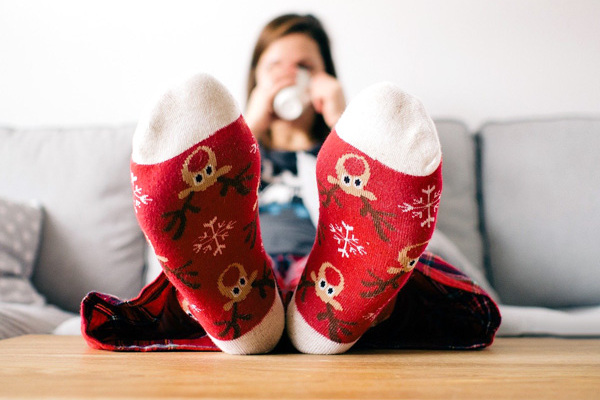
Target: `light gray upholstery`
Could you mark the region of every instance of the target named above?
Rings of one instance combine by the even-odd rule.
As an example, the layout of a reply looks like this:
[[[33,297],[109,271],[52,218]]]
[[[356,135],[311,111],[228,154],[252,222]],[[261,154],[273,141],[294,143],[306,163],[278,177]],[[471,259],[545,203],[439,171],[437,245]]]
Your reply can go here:
[[[570,307],[600,304],[600,167],[600,119],[564,119],[552,120],[487,124],[481,131],[481,166],[484,222],[489,243],[489,257],[492,282],[504,304],[549,307]]]
[[[0,129],[0,195],[14,201],[37,200],[45,209],[45,219],[38,261],[33,274],[33,284],[49,302],[65,310],[78,312],[81,300],[88,291],[95,290],[129,298],[134,297],[142,287],[144,263],[144,239],[135,219],[129,175],[129,164],[133,126],[120,128],[48,129],[14,130]]]
[[[462,251],[456,247],[455,243],[440,230],[436,229],[428,245],[427,250],[439,256],[452,265],[464,273],[480,286],[498,303],[500,298],[489,282],[483,270],[475,265],[469,260],[466,257]]]
[[[443,192],[438,213],[437,229],[450,238],[454,244],[479,271],[484,274],[482,241],[479,228],[478,209],[476,197],[475,150],[475,141],[465,125],[458,121],[444,120],[436,120],[435,123],[442,147],[443,157]]]
[[[8,201],[0,196],[0,304],[4,302],[12,302],[24,304],[41,304],[44,300],[31,284],[30,279],[32,275],[40,240],[43,218],[43,211],[40,205]]]
[[[0,339],[4,339],[16,336],[28,334],[48,334],[53,332],[56,327],[68,320],[74,318],[75,314],[64,311],[56,307],[44,303],[34,304],[26,304],[10,302],[0,302]],[[77,331],[72,331],[71,334],[77,334]]]
[[[600,159],[600,118],[536,121],[486,124],[476,136],[459,121],[436,120],[443,151],[444,189],[435,233],[428,247],[475,279],[498,302],[505,317],[500,333],[505,335],[542,334],[599,336],[598,320],[600,305],[600,168],[595,167]],[[37,262],[34,266],[31,289],[43,294],[35,303],[0,302],[0,338],[26,333],[61,332],[78,333],[78,323],[68,311],[77,312],[82,298],[90,290],[113,294],[123,299],[135,298],[145,281],[144,253],[146,252],[152,272],[147,278],[154,278],[161,269],[151,250],[145,244],[133,212],[129,165],[134,125],[123,127],[13,130],[0,127],[0,196],[13,201],[37,201],[46,212]],[[481,185],[477,184],[477,136],[481,143]],[[479,213],[484,217],[486,241],[479,229]],[[477,201],[478,189],[483,197],[483,209]],[[487,252],[489,264],[483,263]]]

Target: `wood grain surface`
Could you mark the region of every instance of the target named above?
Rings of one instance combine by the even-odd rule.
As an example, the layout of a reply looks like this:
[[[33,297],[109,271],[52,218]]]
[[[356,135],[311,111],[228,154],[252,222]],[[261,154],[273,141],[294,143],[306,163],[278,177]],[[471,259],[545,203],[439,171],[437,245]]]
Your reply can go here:
[[[535,399],[600,399],[600,340],[537,338],[498,338],[490,348],[473,351],[434,351],[398,350],[350,352],[342,355],[328,356],[296,354],[279,354],[248,356],[234,356],[221,353],[182,352],[126,353],[92,350],[77,336],[32,335],[0,341],[0,399],[54,399],[59,398],[82,399],[157,399],[161,398],[266,399],[380,399],[403,398],[426,399],[453,398],[468,399],[512,398]]]

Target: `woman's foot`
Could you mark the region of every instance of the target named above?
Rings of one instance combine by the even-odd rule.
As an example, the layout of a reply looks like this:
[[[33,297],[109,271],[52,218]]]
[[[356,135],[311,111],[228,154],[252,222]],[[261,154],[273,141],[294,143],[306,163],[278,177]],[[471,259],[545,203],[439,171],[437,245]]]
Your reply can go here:
[[[344,352],[356,342],[403,286],[433,233],[442,186],[441,149],[434,124],[419,101],[391,84],[384,83],[373,86],[359,94],[349,105],[319,153],[317,165],[317,178],[320,196],[320,207],[317,237],[301,279],[288,309],[287,320],[288,335],[300,352],[327,354]]]
[[[217,346],[226,352],[240,354],[269,352],[279,342],[284,326],[284,311],[275,283],[269,258],[263,249],[258,218],[257,189],[260,178],[260,157],[255,139],[246,125],[233,98],[221,84],[210,76],[200,74],[164,94],[146,118],[142,118],[134,135],[131,173],[136,212],[141,228],[157,254],[167,277],[178,290],[181,304],[202,326]]]

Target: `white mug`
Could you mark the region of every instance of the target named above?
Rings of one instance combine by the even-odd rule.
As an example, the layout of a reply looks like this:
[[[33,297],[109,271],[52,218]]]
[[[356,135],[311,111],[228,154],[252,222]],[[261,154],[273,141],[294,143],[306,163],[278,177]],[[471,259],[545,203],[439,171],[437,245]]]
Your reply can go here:
[[[308,90],[310,79],[310,72],[303,68],[298,68],[296,79],[296,84],[293,86],[286,87],[279,91],[276,95],[273,102],[273,108],[277,116],[282,119],[291,121],[300,117],[310,102]]]

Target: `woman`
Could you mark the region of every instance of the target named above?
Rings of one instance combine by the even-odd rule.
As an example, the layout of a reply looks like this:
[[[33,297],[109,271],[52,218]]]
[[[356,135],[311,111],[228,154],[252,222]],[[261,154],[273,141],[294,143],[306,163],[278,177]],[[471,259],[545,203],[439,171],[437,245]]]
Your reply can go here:
[[[153,112],[153,123],[142,123],[134,154],[140,163],[132,162],[132,170],[153,195],[153,205],[137,214],[142,226],[160,247],[164,271],[134,299],[125,303],[108,295],[92,293],[84,299],[82,309],[84,337],[92,347],[115,350],[221,350],[238,354],[269,352],[278,344],[285,326],[290,342],[301,352],[328,354],[344,352],[354,345],[385,348],[478,348],[490,345],[501,318],[493,300],[464,274],[428,252],[420,255],[434,228],[400,216],[397,206],[420,190],[441,187],[441,152],[434,125],[418,101],[389,84],[377,85],[359,94],[346,109],[345,98],[335,75],[328,39],[319,21],[311,16],[285,15],[270,22],[261,33],[252,58],[247,109],[242,119],[231,95],[213,78],[201,73],[187,81],[183,89],[167,93]],[[298,117],[290,121],[277,117],[272,103],[280,90],[296,83],[298,73],[310,73],[309,104]],[[318,178],[320,195],[314,194],[315,202],[323,204],[318,237],[309,215],[305,188],[316,188]],[[261,147],[260,225],[264,247],[255,245],[257,228],[255,187],[258,183],[258,154],[248,126]],[[222,230],[218,237],[228,243],[202,247],[200,233],[213,228],[216,220]],[[308,173],[311,182],[302,186],[303,162],[319,153],[320,168]],[[415,123],[426,122],[423,135],[405,135]],[[353,232],[349,251],[340,231]],[[273,278],[264,249],[275,260]],[[156,152],[164,156],[158,161],[143,158]],[[335,124],[337,130],[323,142]],[[190,163],[197,164],[193,173],[188,169]],[[278,294],[289,294],[282,303]],[[219,107],[219,113],[211,113],[211,107]],[[183,174],[183,180],[171,178]]]
[[[248,101],[245,118],[248,125],[259,142],[269,148],[288,151],[308,150],[324,140],[345,109],[346,103],[340,83],[337,79],[327,34],[318,19],[311,15],[302,16],[294,14],[288,14],[276,18],[266,25],[260,35],[253,52],[248,79]],[[279,120],[273,111],[272,105],[276,94],[285,87],[293,85],[299,68],[309,70],[311,77],[309,92],[311,96],[311,104],[299,118],[293,121]]]
[[[265,26],[258,39],[253,52],[248,79],[248,97],[245,120],[261,146],[262,173],[260,203],[260,217],[265,248],[277,265],[276,271],[285,274],[291,264],[310,252],[315,236],[315,228],[309,217],[307,197],[307,187],[299,177],[299,168],[304,169],[303,160],[314,160],[323,142],[344,111],[346,103],[342,88],[337,79],[328,36],[319,20],[311,15],[286,14],[274,19]],[[308,89],[310,103],[299,117],[291,121],[279,118],[272,107],[275,97],[282,88],[294,85],[298,74],[302,69],[311,74]]]

